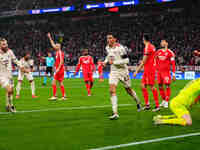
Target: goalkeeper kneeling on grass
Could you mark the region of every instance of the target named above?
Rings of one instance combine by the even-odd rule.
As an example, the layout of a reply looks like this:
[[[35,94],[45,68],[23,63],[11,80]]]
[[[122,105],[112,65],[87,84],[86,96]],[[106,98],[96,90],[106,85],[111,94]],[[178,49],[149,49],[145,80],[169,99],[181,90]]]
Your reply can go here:
[[[165,116],[158,115],[153,118],[154,123],[157,124],[173,124],[185,126],[188,125],[192,125],[192,119],[188,110],[192,105],[197,103],[199,101],[200,97],[200,77],[199,79],[193,80],[188,83],[179,93],[178,95],[171,100],[170,107],[171,111],[175,114],[171,115]]]

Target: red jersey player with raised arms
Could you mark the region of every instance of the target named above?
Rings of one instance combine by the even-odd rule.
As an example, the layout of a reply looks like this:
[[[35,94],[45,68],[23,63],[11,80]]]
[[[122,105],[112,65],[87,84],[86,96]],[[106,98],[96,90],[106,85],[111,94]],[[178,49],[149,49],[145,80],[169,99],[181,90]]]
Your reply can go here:
[[[56,81],[58,81],[60,85],[61,93],[62,91],[62,96],[61,100],[66,100],[66,96],[63,82],[64,78],[64,71],[65,73],[64,64],[64,54],[62,50],[61,49],[61,44],[57,43],[53,43],[55,42],[53,41],[50,33],[47,34],[47,35],[50,41],[51,45],[56,52],[56,56],[55,67],[56,70],[54,74],[54,78],[52,82],[53,93],[53,97],[50,98],[50,100],[55,100],[57,99],[56,94],[57,89],[56,85]]]
[[[168,108],[168,102],[170,98],[171,92],[170,86],[171,82],[171,74],[170,70],[172,65],[173,79],[175,82],[175,54],[169,49],[168,48],[168,43],[166,39],[162,39],[164,40],[161,40],[161,45],[162,49],[159,49],[155,54],[156,65],[157,75],[157,81],[159,85],[159,88],[160,94],[163,100],[160,106],[167,108]],[[165,85],[166,89],[166,92],[164,89],[163,85]]]
[[[82,55],[79,59],[79,61],[77,65],[75,73],[74,71],[74,76],[79,72],[80,68],[81,66],[82,68],[83,76],[87,90],[88,94],[88,96],[91,96],[91,90],[93,86],[93,73],[95,70],[95,66],[93,60],[93,59],[88,53],[88,49],[83,49],[82,52],[83,57]]]
[[[160,110],[159,105],[158,94],[157,90],[154,85],[155,83],[155,73],[156,69],[155,66],[154,57],[156,50],[154,45],[152,44],[151,44],[149,35],[148,34],[144,34],[143,37],[143,42],[145,46],[144,50],[144,54],[143,59],[139,66],[137,68],[133,76],[136,77],[137,74],[142,68],[144,65],[144,72],[143,74],[141,86],[142,86],[142,92],[144,97],[145,103],[145,108],[144,106],[143,110],[148,110],[150,109],[149,98],[147,87],[148,86],[150,86],[151,90],[152,91],[156,106],[154,110],[153,108],[153,111],[158,111]]]

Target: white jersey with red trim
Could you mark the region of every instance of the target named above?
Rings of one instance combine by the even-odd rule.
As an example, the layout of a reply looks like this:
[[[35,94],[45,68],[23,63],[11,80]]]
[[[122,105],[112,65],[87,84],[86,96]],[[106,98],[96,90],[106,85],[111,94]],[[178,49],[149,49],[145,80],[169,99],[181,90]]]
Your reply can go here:
[[[30,71],[31,70],[31,66],[35,65],[34,64],[34,61],[32,59],[26,60],[23,58],[21,58],[19,62],[21,67],[25,68],[25,69]],[[18,71],[21,72],[21,70]]]
[[[12,78],[12,62],[18,65],[19,66],[20,66],[19,62],[16,57],[12,51],[12,50],[9,49],[5,52],[0,49],[0,76],[7,76],[8,78]]]
[[[129,59],[127,58],[123,59],[125,58],[122,58],[123,55],[127,55],[127,53],[124,47],[121,45],[117,43],[117,45],[116,43],[114,47],[112,47],[106,46],[107,54],[107,56],[104,62],[107,63],[108,63],[110,59],[111,61],[112,59],[113,63],[111,66],[111,72],[117,72],[124,71],[128,71],[128,67],[127,64],[129,63]]]

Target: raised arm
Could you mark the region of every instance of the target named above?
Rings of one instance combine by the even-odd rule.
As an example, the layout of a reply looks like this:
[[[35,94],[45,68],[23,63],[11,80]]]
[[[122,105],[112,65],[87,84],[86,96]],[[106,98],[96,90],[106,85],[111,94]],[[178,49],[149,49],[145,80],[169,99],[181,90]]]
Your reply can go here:
[[[47,34],[47,35],[50,41],[52,47],[55,49],[57,48],[55,43],[52,38],[50,33]]]
[[[135,74],[137,74],[142,68],[146,62],[148,58],[148,55],[144,55],[142,60],[140,64],[136,69]]]

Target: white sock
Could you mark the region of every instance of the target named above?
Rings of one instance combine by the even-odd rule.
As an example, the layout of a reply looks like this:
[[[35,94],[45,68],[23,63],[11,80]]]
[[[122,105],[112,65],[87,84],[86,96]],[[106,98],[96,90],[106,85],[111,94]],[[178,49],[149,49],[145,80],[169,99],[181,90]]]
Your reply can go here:
[[[115,96],[111,96],[112,109],[114,114],[117,114],[118,112],[118,107],[117,102],[118,100],[116,94]]]
[[[21,82],[18,82],[17,86],[16,87],[17,95],[20,95],[21,86]]]
[[[32,96],[33,95],[35,95],[35,84],[33,80],[31,83]]]

